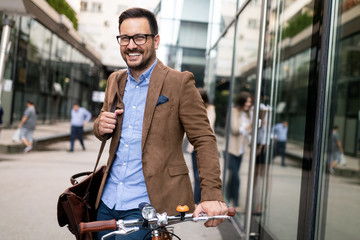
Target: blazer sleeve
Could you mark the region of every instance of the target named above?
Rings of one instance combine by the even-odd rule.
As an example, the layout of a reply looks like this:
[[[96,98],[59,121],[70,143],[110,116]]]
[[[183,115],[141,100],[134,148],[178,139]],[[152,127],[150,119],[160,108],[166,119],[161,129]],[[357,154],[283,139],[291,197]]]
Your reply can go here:
[[[195,82],[193,74],[186,72],[185,73],[180,91],[179,112],[180,120],[182,123],[185,131],[190,142],[194,147],[194,149],[197,153],[197,161],[200,177],[200,185],[202,189],[201,196],[201,201],[224,201],[222,193],[222,183],[220,177],[220,169],[218,149],[215,136],[210,126],[205,107],[200,95],[195,86]]]

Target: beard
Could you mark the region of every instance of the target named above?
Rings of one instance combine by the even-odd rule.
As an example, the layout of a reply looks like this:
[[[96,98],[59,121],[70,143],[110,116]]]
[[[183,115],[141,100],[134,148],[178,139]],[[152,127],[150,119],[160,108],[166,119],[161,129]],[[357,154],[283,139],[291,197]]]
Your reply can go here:
[[[152,46],[146,51],[142,50],[144,49],[139,48],[131,50],[126,50],[122,53],[122,57],[126,63],[128,67],[129,68],[136,71],[140,71],[145,70],[150,67],[156,57],[156,54],[154,46]],[[133,53],[138,53],[140,54],[139,58],[140,61],[137,60],[135,61],[130,60],[129,54],[135,54]]]

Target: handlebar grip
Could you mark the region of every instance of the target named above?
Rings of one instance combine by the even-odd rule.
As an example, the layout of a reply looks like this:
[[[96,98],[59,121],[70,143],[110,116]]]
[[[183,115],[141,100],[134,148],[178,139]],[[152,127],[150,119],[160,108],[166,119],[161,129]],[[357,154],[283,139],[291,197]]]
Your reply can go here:
[[[102,221],[84,222],[81,222],[79,225],[79,230],[81,234],[83,234],[87,232],[96,232],[108,230],[116,230],[117,228],[116,220],[114,219],[110,220]]]
[[[236,214],[234,207],[229,207],[228,210],[228,214],[226,215],[231,216],[235,216],[235,212]]]

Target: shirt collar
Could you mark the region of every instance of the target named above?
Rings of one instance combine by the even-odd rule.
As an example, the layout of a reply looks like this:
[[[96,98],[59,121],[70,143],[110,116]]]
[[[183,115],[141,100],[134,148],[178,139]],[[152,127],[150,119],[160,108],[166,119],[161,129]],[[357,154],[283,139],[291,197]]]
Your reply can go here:
[[[151,75],[158,61],[157,57],[155,61],[144,73],[142,73],[139,77],[139,83],[145,80],[146,79],[150,80]],[[132,76],[129,68],[127,68],[127,73],[129,77],[130,75],[130,79],[131,79],[135,80],[136,79]]]

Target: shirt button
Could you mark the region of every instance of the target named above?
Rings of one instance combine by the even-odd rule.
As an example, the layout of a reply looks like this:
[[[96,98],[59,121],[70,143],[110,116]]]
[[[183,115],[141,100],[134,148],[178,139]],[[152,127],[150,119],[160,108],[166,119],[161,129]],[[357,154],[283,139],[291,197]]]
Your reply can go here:
[[[129,128],[132,128],[132,125],[129,125]]]
[[[131,107],[134,109],[137,107],[135,106]]]
[[[123,185],[123,182],[120,182],[120,185]]]
[[[126,163],[124,161],[123,165],[126,166]]]
[[[126,145],[125,143],[125,147],[128,147],[127,143]]]
[[[137,88],[139,88],[138,84],[136,87]]]

